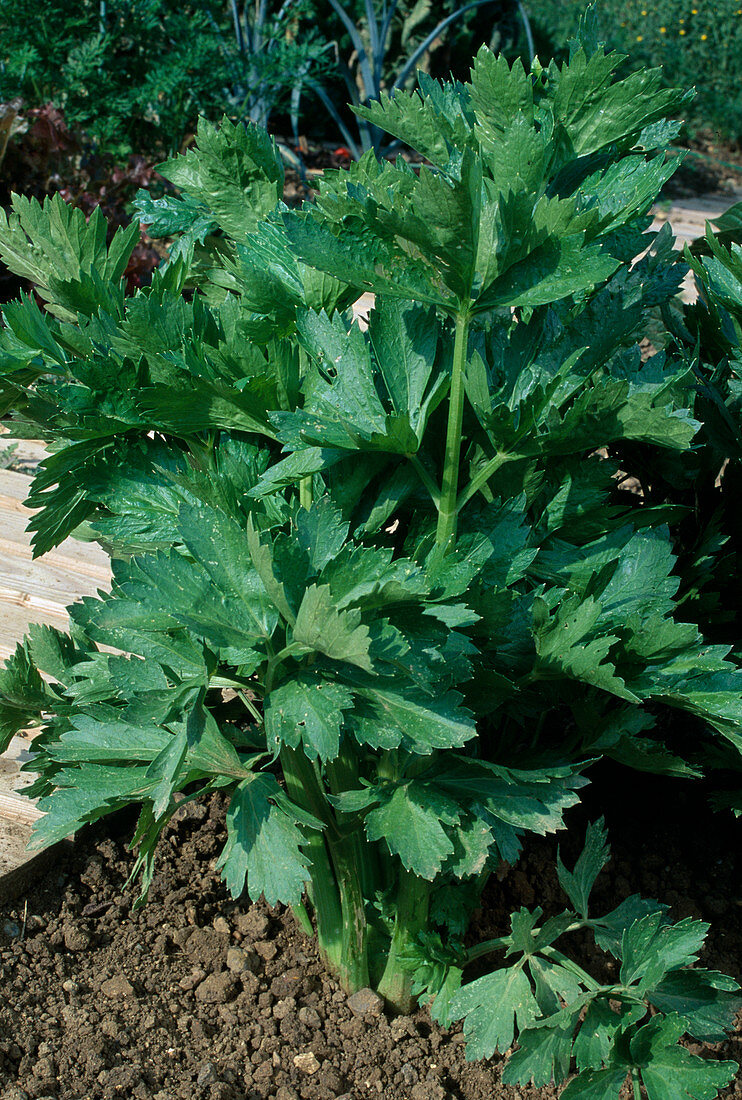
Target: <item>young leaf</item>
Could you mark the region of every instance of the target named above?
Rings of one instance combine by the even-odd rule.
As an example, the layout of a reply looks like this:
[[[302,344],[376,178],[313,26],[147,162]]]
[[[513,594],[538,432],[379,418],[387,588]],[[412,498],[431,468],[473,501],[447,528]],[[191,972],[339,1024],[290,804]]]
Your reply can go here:
[[[511,1047],[516,1033],[516,1024],[519,1031],[526,1028],[538,1017],[539,1009],[527,977],[521,966],[517,965],[495,971],[463,986],[455,996],[450,1007],[451,1019],[464,1019],[464,1033],[467,1043],[467,1059],[490,1058],[497,1051],[504,1053]]]
[[[238,898],[245,888],[251,899],[257,901],[262,894],[270,906],[277,903],[298,904],[309,876],[309,862],[301,849],[305,838],[297,823],[298,819],[279,804],[282,792],[275,778],[267,773],[258,773],[242,781],[234,791],[227,814],[227,841],[218,863],[232,896]]]
[[[597,822],[588,825],[584,847],[571,873],[567,870],[561,860],[558,848],[557,855],[557,869],[559,881],[568,898],[580,916],[587,920],[588,912],[588,901],[590,893],[597,877],[610,858],[610,853],[604,819],[600,818]]]

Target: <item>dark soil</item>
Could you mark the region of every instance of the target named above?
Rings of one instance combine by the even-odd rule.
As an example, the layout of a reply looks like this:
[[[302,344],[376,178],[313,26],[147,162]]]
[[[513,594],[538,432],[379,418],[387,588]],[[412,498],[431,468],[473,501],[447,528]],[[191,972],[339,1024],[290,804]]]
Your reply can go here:
[[[712,131],[702,131],[685,140],[682,147],[686,152],[685,159],[663,189],[662,198],[672,200],[685,200],[716,193],[736,196],[742,188],[742,147],[725,141]],[[678,147],[674,152],[682,151]]]
[[[313,946],[286,911],[231,901],[213,868],[224,837],[224,804],[217,800],[185,806],[163,842],[149,905],[135,912],[124,884],[132,863],[121,818],[85,833],[26,897],[0,908],[0,1097],[4,1100],[108,1100],[117,1096],[141,1100],[368,1100],[548,1100],[556,1091],[505,1087],[500,1083],[501,1059],[483,1065],[465,1063],[459,1027],[446,1034],[432,1025],[425,1011],[391,1020],[382,1015],[354,1015],[345,994],[325,972]],[[574,830],[563,842],[563,857],[574,857],[585,822],[606,805],[615,858],[596,886],[599,912],[636,890],[672,903],[674,917],[699,916],[713,923],[703,964],[739,976],[742,971],[742,897],[740,893],[740,829],[728,816],[712,815],[696,787],[608,770],[596,777],[588,803],[570,814]],[[563,907],[553,871],[556,841],[533,839],[520,865],[492,882],[476,921],[476,936],[501,934],[514,907],[542,904],[548,913]],[[742,1031],[708,1052],[708,1057],[742,1059]],[[588,945],[575,944],[581,961],[592,961]],[[742,1096],[742,1080],[724,1094]]]

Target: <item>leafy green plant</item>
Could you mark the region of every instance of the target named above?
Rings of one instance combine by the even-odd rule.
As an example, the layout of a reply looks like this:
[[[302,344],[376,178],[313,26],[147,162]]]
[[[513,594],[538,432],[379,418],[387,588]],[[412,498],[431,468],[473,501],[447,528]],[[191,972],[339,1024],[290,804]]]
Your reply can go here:
[[[71,7],[60,0],[43,0],[40,5],[24,0],[7,0],[0,10],[0,101],[21,95],[32,108],[51,102],[63,109],[71,130],[85,132],[101,151],[118,157],[126,153],[159,154],[179,147],[200,115],[219,118],[224,111],[266,126],[273,111],[288,105],[295,84],[310,75],[321,76],[320,61],[327,44],[308,27],[309,0],[288,0],[278,7],[263,0],[236,3],[182,4],[167,0],[85,0]]]
[[[328,1],[337,16],[352,45],[352,59],[339,61],[339,67],[350,102],[354,106],[365,106],[378,99],[383,91],[391,95],[407,86],[426,54],[442,41],[443,35],[468,13],[488,4],[492,0],[473,0],[462,5],[455,5],[441,17],[436,16],[433,27],[425,25],[431,6],[426,0],[420,0],[402,13],[398,0],[385,0],[380,4],[365,0],[363,15],[357,13],[357,6],[337,0]],[[352,156],[356,159],[372,149],[377,153],[387,153],[400,142],[390,144],[386,131],[358,112],[358,141],[352,133],[325,87],[311,79],[306,82],[320,99],[341,133]],[[399,48],[402,56],[392,62],[392,40],[396,17],[400,21]],[[521,2],[517,0],[517,8],[525,28],[527,40],[532,43],[528,19]]]
[[[695,87],[698,95],[683,114],[690,128],[712,131],[734,141],[742,138],[742,96],[740,92],[740,59],[742,55],[742,6],[735,0],[720,0],[712,5],[691,0],[656,0],[655,4],[641,0],[601,0],[598,10],[602,37],[613,47],[629,55],[628,65],[632,68],[660,65],[680,84]],[[561,56],[572,25],[584,6],[580,0],[540,0],[527,6],[538,48],[556,52]]]
[[[299,90],[304,82],[310,79],[317,81],[328,64],[326,57],[330,45],[311,27],[312,7],[308,0],[285,0],[277,7],[269,5],[268,0],[244,0],[241,9],[236,0],[231,0],[230,6],[234,35],[232,43],[227,39],[212,14],[212,23],[218,31],[223,54],[230,80],[227,98],[233,114],[265,127],[272,114],[279,108],[292,105],[295,131],[298,123]]]
[[[425,82],[420,92],[388,95],[358,113],[429,159],[421,171],[365,156],[347,170],[326,174],[316,203],[294,213],[281,206],[282,169],[269,136],[259,128],[201,123],[196,147],[164,168],[183,196],[138,200],[152,234],[178,238],[150,287],[126,297],[120,278],[135,238],[121,229],[107,247],[102,218],[18,198],[0,226],[0,257],[35,284],[45,312],[29,297],[5,307],[0,335],[1,400],[16,433],[53,444],[32,485],[34,552],[44,553],[70,534],[99,540],[113,554],[112,590],[71,608],[71,633],[34,626],[0,674],[0,747],[17,729],[36,725],[33,792],[43,799],[34,842],[41,847],[129,803],[142,805],[134,844],[146,894],[160,834],[181,801],[218,789],[230,794],[222,872],[231,893],[289,904],[347,990],[373,985],[397,1011],[431,997],[438,1020],[462,1017],[473,1057],[521,1044],[508,1069],[510,1080],[563,1080],[574,1056],[579,1074],[568,1096],[614,1098],[629,1073],[651,1100],[661,1100],[663,1074],[675,1072],[688,1096],[711,1097],[732,1078],[734,1064],[697,1060],[676,1043],[682,1036],[719,1037],[735,1005],[733,980],[691,968],[706,933],[700,922],[669,923],[662,905],[631,899],[600,920],[588,913],[589,890],[607,855],[603,828],[595,824],[574,870],[558,869],[571,909],[542,923],[540,911],[515,913],[509,935],[471,949],[461,944],[472,912],[499,861],[517,861],[524,834],[554,832],[601,756],[650,772],[693,777],[741,746],[741,676],[725,645],[708,644],[680,612],[671,534],[678,510],[621,492],[609,447],[643,441],[674,458],[688,452],[697,433],[692,372],[684,358],[660,354],[643,363],[637,342],[649,317],[676,294],[682,275],[668,228],[647,240],[650,206],[671,170],[663,153],[684,95],[663,89],[657,71],[612,80],[616,61],[597,44],[588,23],[564,66],[522,68],[481,49],[468,85]],[[618,980],[595,979],[552,945],[579,928],[622,962]],[[500,969],[462,983],[464,968],[495,951],[505,951]],[[347,309],[364,289],[377,295],[365,332]]]

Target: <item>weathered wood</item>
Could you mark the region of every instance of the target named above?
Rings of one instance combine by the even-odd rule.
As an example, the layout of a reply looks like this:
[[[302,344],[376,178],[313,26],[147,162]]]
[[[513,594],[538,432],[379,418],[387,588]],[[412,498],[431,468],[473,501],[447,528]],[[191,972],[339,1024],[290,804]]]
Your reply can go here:
[[[0,659],[5,659],[12,653],[32,622],[41,622],[63,629],[68,625],[67,606],[109,585],[110,566],[106,554],[96,545],[69,539],[41,559],[33,559],[30,534],[26,529],[32,513],[24,504],[32,480],[28,474],[0,469]],[[20,771],[20,765],[29,758],[30,739],[17,736],[0,759],[0,901],[6,901],[22,893],[53,856],[53,852],[29,853],[27,847],[33,822],[41,815],[35,804],[19,792],[33,780],[33,774]],[[23,460],[32,466],[43,458],[43,448],[29,442],[24,448]]]
[[[41,815],[34,802],[20,793],[32,780],[32,774],[20,772],[20,766],[30,758],[28,739],[15,737],[7,752],[0,757],[0,904],[11,900],[26,890],[33,879],[48,863],[52,855],[51,851],[38,853],[28,852],[27,846],[31,836],[32,825]]]

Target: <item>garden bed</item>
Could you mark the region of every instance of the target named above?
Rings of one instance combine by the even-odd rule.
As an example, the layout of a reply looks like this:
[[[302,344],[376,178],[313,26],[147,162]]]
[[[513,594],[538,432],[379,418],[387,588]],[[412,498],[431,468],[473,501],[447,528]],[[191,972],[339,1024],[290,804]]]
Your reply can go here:
[[[501,1061],[466,1064],[459,1026],[448,1033],[431,1024],[426,1011],[394,1020],[378,1015],[376,1001],[364,1015],[326,974],[313,943],[299,931],[288,911],[232,902],[213,868],[224,838],[224,806],[218,798],[184,807],[162,845],[149,905],[135,912],[124,885],[133,857],[125,850],[132,822],[122,816],[81,836],[74,850],[59,860],[24,899],[0,908],[0,978],[5,995],[0,1009],[0,1087],[3,1100],[78,1099],[187,1100],[362,1100],[382,1095],[387,1100],[547,1100],[559,1090],[505,1087],[500,1083]],[[698,915],[713,923],[701,964],[738,976],[742,970],[742,897],[740,893],[740,826],[710,812],[697,785],[632,776],[631,816],[617,799],[615,821],[607,820],[615,856],[596,886],[596,912],[637,891],[669,901],[675,918]],[[501,869],[501,881],[488,890],[474,937],[501,934],[513,907],[541,903],[552,913],[563,907],[553,869],[556,840],[531,840],[516,870]],[[612,790],[625,791],[626,773],[607,766],[588,792],[585,804],[570,815],[575,846],[593,807],[609,804]],[[708,1057],[741,1058],[742,1031],[710,1051]],[[742,1080],[721,1095],[742,1096]]]

